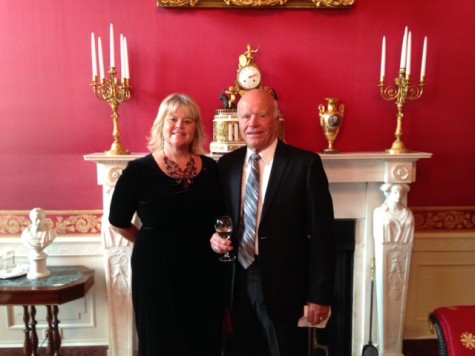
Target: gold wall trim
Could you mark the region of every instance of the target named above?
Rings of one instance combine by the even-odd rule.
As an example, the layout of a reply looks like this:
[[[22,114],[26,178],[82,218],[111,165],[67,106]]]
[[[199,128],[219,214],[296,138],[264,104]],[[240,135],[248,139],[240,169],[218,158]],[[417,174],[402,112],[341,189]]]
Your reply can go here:
[[[416,232],[455,231],[461,232],[466,231],[475,231],[475,206],[464,206],[462,207],[410,207],[413,212],[415,219],[415,228]]]
[[[56,229],[57,235],[61,237],[70,236],[81,236],[100,235],[101,230],[103,210],[45,210],[46,214],[46,220],[48,224]],[[30,210],[0,210],[0,237],[19,237],[24,229],[31,224],[29,217]]]
[[[229,9],[248,8],[258,9],[259,8],[273,8],[302,9],[344,9],[351,8],[354,4],[356,0],[157,0],[157,7],[174,8],[225,8]]]

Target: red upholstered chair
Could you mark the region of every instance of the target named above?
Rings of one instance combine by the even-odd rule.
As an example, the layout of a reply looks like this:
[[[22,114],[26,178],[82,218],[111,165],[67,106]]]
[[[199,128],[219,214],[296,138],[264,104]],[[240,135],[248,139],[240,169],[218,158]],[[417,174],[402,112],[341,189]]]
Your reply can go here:
[[[437,332],[439,344],[439,356],[475,356],[475,305],[468,306],[457,306],[436,308],[429,316],[429,320]]]

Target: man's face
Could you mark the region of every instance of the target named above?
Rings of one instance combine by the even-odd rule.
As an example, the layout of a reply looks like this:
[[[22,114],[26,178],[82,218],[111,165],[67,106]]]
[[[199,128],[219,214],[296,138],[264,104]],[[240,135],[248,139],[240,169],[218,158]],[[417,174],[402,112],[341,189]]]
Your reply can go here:
[[[41,219],[39,215],[40,214],[35,213],[33,214],[32,215],[32,219],[33,223],[35,226],[39,226],[41,223]]]
[[[257,153],[270,146],[278,135],[278,121],[277,112],[274,100],[270,94],[261,90],[254,90],[245,94],[240,100],[237,107],[239,122],[239,126],[241,135],[244,139],[248,148]]]
[[[35,229],[39,229],[42,228],[44,221],[44,215],[37,211],[33,211],[35,212],[32,212],[30,217],[33,225]]]

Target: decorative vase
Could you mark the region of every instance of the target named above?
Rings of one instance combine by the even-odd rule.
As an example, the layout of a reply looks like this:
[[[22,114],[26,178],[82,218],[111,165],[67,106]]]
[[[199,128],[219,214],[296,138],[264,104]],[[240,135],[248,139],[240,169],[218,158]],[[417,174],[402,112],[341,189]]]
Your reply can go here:
[[[337,105],[341,99],[335,98],[324,98],[327,102],[327,108],[321,103],[318,108],[319,110],[320,123],[322,127],[325,136],[328,142],[328,148],[324,149],[323,153],[339,153],[340,151],[334,148],[334,142],[339,132],[342,121],[344,114],[345,105],[341,104],[337,109]]]

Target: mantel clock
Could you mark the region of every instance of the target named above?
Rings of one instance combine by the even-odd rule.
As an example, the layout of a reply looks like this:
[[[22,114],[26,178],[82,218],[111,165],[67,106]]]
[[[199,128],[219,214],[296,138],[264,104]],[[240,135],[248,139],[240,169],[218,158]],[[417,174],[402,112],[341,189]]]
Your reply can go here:
[[[261,86],[262,76],[260,70],[254,60],[254,55],[260,48],[253,50],[251,45],[247,44],[247,51],[239,56],[239,67],[237,71],[237,78],[236,83],[239,88],[239,91],[241,95],[246,91],[262,87]]]
[[[247,92],[254,89],[261,89],[267,91],[277,100],[277,97],[274,90],[266,86],[262,86],[262,74],[254,59],[255,54],[258,52],[259,48],[255,49],[248,43],[246,52],[239,56],[239,63],[237,71],[235,84],[223,90],[220,99],[225,107],[222,109],[217,109],[213,122],[213,140],[210,145],[210,150],[212,154],[224,154],[246,145],[239,132],[239,122],[236,109],[238,99]],[[279,129],[279,138],[283,140],[283,119],[279,112],[279,118],[280,122]]]

